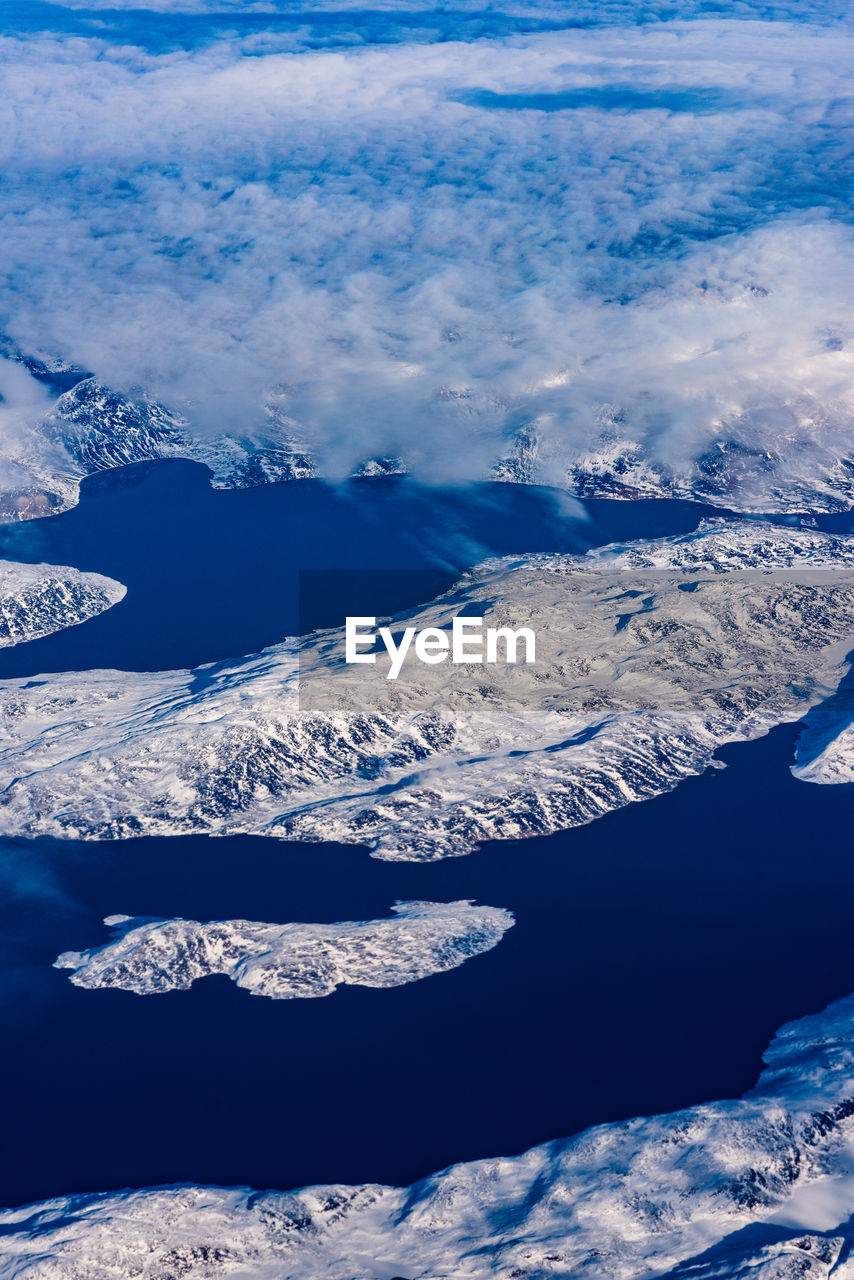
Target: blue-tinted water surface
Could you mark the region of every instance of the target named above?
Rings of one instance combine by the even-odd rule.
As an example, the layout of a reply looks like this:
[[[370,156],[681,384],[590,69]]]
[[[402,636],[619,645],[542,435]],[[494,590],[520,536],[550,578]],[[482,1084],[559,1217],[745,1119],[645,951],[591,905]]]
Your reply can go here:
[[[186,1180],[282,1188],[330,1180],[407,1182],[455,1160],[516,1151],[594,1123],[741,1093],[756,1079],[762,1050],[778,1025],[854,989],[849,913],[854,867],[846,834],[854,822],[853,789],[799,784],[788,772],[795,732],[785,727],[760,742],[723,751],[731,767],[687,782],[670,795],[613,814],[588,827],[543,839],[493,844],[468,857],[427,865],[381,863],[358,848],[285,844],[253,838],[146,839],[98,845],[4,842],[0,854],[5,890],[2,992],[5,1047],[2,1128],[12,1156],[0,1168],[0,1201],[18,1203],[56,1193]],[[467,898],[513,909],[517,922],[496,949],[453,972],[387,991],[347,988],[320,1000],[273,1001],[251,996],[224,978],[204,979],[190,991],[151,996],[77,989],[51,963],[59,952],[105,942],[104,914],[328,920],[384,916],[395,898]]]
[[[422,602],[428,585],[437,593],[451,586],[462,570],[488,555],[544,551],[577,551],[614,540],[688,532],[706,515],[721,513],[696,503],[653,500],[635,503],[599,500],[580,506],[553,489],[490,483],[458,489],[429,489],[401,479],[358,480],[338,487],[310,480],[245,490],[212,490],[207,469],[195,463],[173,461],[122,468],[85,481],[78,506],[56,517],[0,527],[0,557],[73,566],[113,576],[128,587],[126,599],[96,619],[43,639],[0,651],[0,678],[54,671],[112,667],[128,670],[168,669],[239,657],[297,633],[300,623],[298,571],[324,569],[341,575],[335,593],[303,603],[303,623],[319,626],[341,623],[347,612],[391,612]],[[346,575],[358,569],[388,570],[387,589],[378,600],[349,600]]]
[[[0,1202],[19,1203],[57,1193],[186,1180],[285,1187],[333,1180],[406,1182],[458,1159],[515,1151],[590,1124],[742,1092],[756,1078],[762,1049],[778,1025],[854,989],[848,913],[854,875],[846,834],[854,824],[853,789],[810,787],[790,776],[794,730],[784,727],[760,742],[723,751],[732,767],[685,783],[669,796],[615,813],[586,828],[544,839],[493,844],[465,858],[425,866],[372,861],[363,849],[246,838],[145,839],[103,844],[1,842],[0,1002],[6,1035],[0,1124],[11,1154],[0,1168]],[[95,666],[166,667],[238,656],[295,630],[297,568],[427,570],[440,586],[483,553],[575,549],[608,540],[689,530],[705,511],[688,503],[590,503],[585,521],[570,518],[554,493],[496,485],[448,493],[385,480],[333,488],[311,483],[215,494],[199,466],[174,463],[133,469],[86,485],[80,507],[61,516],[0,530],[0,553],[107,572],[129,585],[127,600],[97,620],[2,654],[4,675]],[[272,1001],[250,996],[222,977],[203,980],[190,991],[149,997],[77,989],[51,964],[59,952],[105,942],[104,915],[315,921],[383,917],[397,898],[461,898],[512,908],[518,921],[497,948],[452,972],[388,991],[346,988],[323,1000]],[[314,600],[315,620],[334,623],[343,601]],[[390,604],[405,607],[408,577],[389,577]]]

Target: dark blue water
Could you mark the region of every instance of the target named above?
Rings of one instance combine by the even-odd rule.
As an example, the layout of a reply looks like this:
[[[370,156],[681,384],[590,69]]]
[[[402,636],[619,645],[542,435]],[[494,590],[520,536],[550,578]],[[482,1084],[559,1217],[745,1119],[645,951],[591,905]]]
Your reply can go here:
[[[78,507],[56,517],[0,527],[0,558],[70,565],[112,576],[129,588],[125,600],[94,620],[38,641],[0,651],[0,679],[63,670],[115,667],[127,670],[169,669],[242,656],[297,633],[300,625],[299,571],[334,571],[339,579],[334,591],[302,601],[303,625],[320,626],[341,623],[347,612],[383,614],[414,605],[451,585],[462,570],[488,555],[544,551],[577,551],[614,540],[688,532],[705,516],[721,512],[695,503],[652,500],[634,503],[601,500],[573,506],[558,490],[490,483],[458,489],[431,489],[400,479],[359,480],[337,487],[310,480],[239,491],[211,489],[207,469],[195,463],[173,461],[122,468],[85,481]],[[388,570],[385,590],[365,601],[366,582],[359,580],[355,594],[346,589],[352,570]],[[372,592],[382,587],[377,574],[371,575]]]
[[[2,1125],[11,1158],[0,1168],[0,1201],[18,1203],[56,1193],[186,1180],[281,1188],[328,1180],[406,1182],[455,1160],[516,1151],[591,1124],[742,1093],[755,1080],[762,1050],[779,1024],[854,990],[849,908],[854,882],[852,788],[806,786],[788,774],[795,730],[786,727],[757,743],[723,751],[731,767],[685,783],[674,793],[553,838],[493,844],[468,857],[426,866],[380,863],[357,848],[284,844],[260,839],[148,839],[101,845],[3,843],[0,853],[4,891]],[[346,987],[327,999],[275,1002],[248,995],[223,978],[205,979],[189,991],[149,997],[75,989],[51,964],[57,953],[106,941],[103,914],[329,920],[383,916],[397,897],[472,898],[513,909],[518,922],[496,949],[449,973],[386,992]]]
[[[854,989],[847,905],[854,890],[854,788],[806,786],[789,775],[795,730],[786,727],[757,743],[724,751],[729,768],[685,783],[672,794],[553,838],[493,844],[468,857],[425,866],[377,862],[359,848],[197,837],[90,844],[13,841],[0,842],[0,998],[4,1029],[0,1123],[11,1155],[0,1168],[0,1203],[20,1203],[52,1194],[187,1180],[284,1188],[324,1180],[406,1182],[456,1160],[513,1151],[600,1122],[740,1093],[755,1080],[762,1050],[778,1025]],[[213,493],[201,467],[174,463],[130,470],[85,486],[81,506],[61,517],[0,530],[1,553],[101,570],[129,584],[128,599],[102,618],[4,654],[4,674],[103,665],[164,667],[239,655],[296,629],[298,568],[388,569],[389,603],[405,607],[414,568],[443,582],[486,551],[575,550],[599,541],[692,529],[704,510],[686,503],[589,503],[586,521],[568,518],[555,493],[496,485],[456,492],[423,490],[402,482],[287,485],[241,493]],[[190,991],[149,997],[79,990],[50,965],[59,952],[105,942],[104,914],[326,921],[384,916],[397,898],[468,898],[514,910],[518,922],[496,949],[450,973],[386,992],[347,988],[326,999],[276,1002],[250,996],[222,977],[201,981]],[[331,623],[343,605],[337,597],[308,604]]]

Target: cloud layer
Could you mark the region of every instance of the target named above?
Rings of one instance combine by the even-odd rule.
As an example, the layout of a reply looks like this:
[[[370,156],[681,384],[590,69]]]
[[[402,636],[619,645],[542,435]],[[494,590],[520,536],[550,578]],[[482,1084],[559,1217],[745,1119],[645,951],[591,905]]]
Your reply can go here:
[[[561,483],[573,455],[611,427],[681,474],[719,437],[799,455],[846,456],[852,420],[851,161],[840,142],[853,117],[851,28],[751,20],[753,16],[635,24],[636,8],[608,8],[609,27],[448,40],[283,52],[271,15],[269,33],[237,33],[158,53],[107,39],[40,33],[4,40],[0,151],[6,182],[0,200],[0,324],[24,350],[73,360],[120,390],[144,385],[203,432],[257,429],[272,391],[278,414],[334,476],[368,456],[403,455],[416,473],[438,479],[480,478],[510,449],[520,429],[538,435],[536,479]],[[25,384],[6,396],[4,430],[15,432],[42,393]]]

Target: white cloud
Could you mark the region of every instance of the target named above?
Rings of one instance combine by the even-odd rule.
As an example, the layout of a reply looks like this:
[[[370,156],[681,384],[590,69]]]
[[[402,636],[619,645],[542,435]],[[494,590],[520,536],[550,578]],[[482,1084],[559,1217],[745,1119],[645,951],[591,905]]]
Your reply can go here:
[[[142,383],[185,412],[198,430],[251,426],[269,387],[287,385],[289,406],[330,473],[343,472],[366,454],[403,455],[421,473],[457,479],[484,475],[523,424],[538,422],[541,479],[559,479],[573,450],[589,442],[604,404],[619,412],[622,432],[676,467],[686,467],[721,432],[760,444],[791,435],[801,448],[845,453],[852,420],[851,178],[838,139],[854,112],[846,86],[854,48],[852,32],[768,23],[707,20],[639,28],[563,32],[478,41],[249,56],[239,39],[159,55],[91,39],[5,40],[0,155],[6,180],[0,199],[0,313],[11,336],[28,350],[58,352],[119,387]],[[475,106],[477,92],[548,95],[580,89],[606,94],[615,87],[647,95],[650,108],[522,110]],[[699,111],[655,109],[657,104],[693,96]]]

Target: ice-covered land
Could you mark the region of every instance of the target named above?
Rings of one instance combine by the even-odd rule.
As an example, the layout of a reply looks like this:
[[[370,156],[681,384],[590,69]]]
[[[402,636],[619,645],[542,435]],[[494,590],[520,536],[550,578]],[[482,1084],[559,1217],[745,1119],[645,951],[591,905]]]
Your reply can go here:
[[[59,955],[54,967],[72,970],[70,981],[84,988],[117,988],[145,995],[189,988],[198,978],[222,973],[253,994],[279,999],[329,996],[341,983],[379,988],[399,986],[458,967],[469,958],[494,948],[514,922],[511,912],[462,900],[449,903],[410,901],[393,906],[394,918],[329,924],[269,924],[236,919],[203,923],[184,919],[142,920],[120,915],[106,918],[116,936],[104,946]]]
[[[251,435],[192,429],[188,420],[144,391],[121,395],[93,376],[84,375],[59,395],[47,416],[0,444],[0,520],[27,519],[54,514],[76,506],[82,479],[131,464],[158,460],[187,459],[207,466],[214,488],[248,488],[316,476],[317,466],[295,424],[286,413],[278,394],[268,396]],[[406,469],[397,457],[365,458],[353,467],[353,474],[375,476],[399,474]]]
[[[0,485],[0,519],[27,519],[63,511],[78,503],[80,482],[88,476],[133,463],[178,457],[207,465],[215,488],[243,488],[324,475],[323,461],[314,454],[306,431],[289,416],[283,396],[270,396],[251,436],[195,430],[181,414],[169,409],[148,394],[122,395],[91,376],[61,394],[47,417],[14,436],[0,452],[5,479]],[[805,404],[790,418],[793,431],[806,433],[805,446],[787,453],[787,438],[742,439],[742,424],[729,424],[730,436],[712,436],[706,450],[682,470],[656,456],[655,448],[614,432],[613,407],[603,407],[604,421],[592,426],[592,441],[582,446],[562,445],[562,465],[555,466],[555,444],[536,422],[521,430],[508,444],[504,458],[485,462],[476,479],[521,483],[554,483],[580,497],[689,499],[743,512],[812,512],[844,510],[854,505],[854,466],[846,450],[846,431],[836,422],[825,423],[828,439],[812,435],[811,406]],[[373,456],[368,452],[351,463],[350,474],[371,476],[407,473],[407,455]],[[474,407],[462,396],[460,429],[469,432]]]
[[[537,631],[536,665],[423,667],[394,683],[385,680],[387,658],[355,671],[343,663],[343,631],[317,633],[301,643],[288,642],[246,659],[185,671],[158,673],[88,672],[57,675],[46,686],[8,680],[0,688],[1,832],[88,838],[195,832],[264,834],[302,840],[330,839],[369,844],[384,858],[428,859],[466,852],[478,841],[538,834],[576,826],[633,801],[660,794],[707,767],[719,745],[759,736],[778,723],[797,720],[838,685],[854,642],[854,540],[751,521],[707,523],[691,536],[613,547],[588,556],[535,556],[488,562],[469,574],[448,594],[398,620],[407,625],[448,627],[457,613],[484,615],[487,625],[529,626]]]
[[[828,785],[854,782],[854,710],[850,698],[841,699],[841,705],[822,708],[809,720],[798,741],[796,752],[796,762],[792,769],[794,776],[805,782]]]
[[[82,572],[72,567],[0,561],[0,648],[39,638],[92,618],[120,601],[126,593],[126,588],[116,581],[96,573]]]
[[[592,1280],[740,1280],[852,1280],[854,1268],[854,996],[782,1028],[764,1057],[767,1065],[756,1086],[740,1100],[713,1102],[669,1114],[600,1126],[515,1156],[456,1165],[408,1188],[332,1185],[285,1193],[189,1186],[63,1197],[0,1214],[0,1276],[12,1280],[170,1280],[178,1275],[189,1280],[326,1280],[481,1280],[490,1277],[542,1280],[588,1277]]]
[[[78,503],[80,482],[88,476],[135,463],[163,459],[186,458],[209,466],[215,486],[242,488],[313,475],[315,466],[302,452],[287,421],[278,414],[275,397],[270,400],[266,429],[259,429],[251,440],[227,434],[193,433],[185,419],[142,391],[130,396],[119,394],[92,376],[78,376],[76,383],[61,393],[44,419],[11,436],[0,450],[5,475],[0,485],[0,519],[25,519],[57,513]]]

